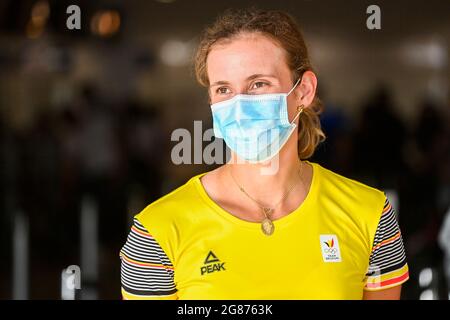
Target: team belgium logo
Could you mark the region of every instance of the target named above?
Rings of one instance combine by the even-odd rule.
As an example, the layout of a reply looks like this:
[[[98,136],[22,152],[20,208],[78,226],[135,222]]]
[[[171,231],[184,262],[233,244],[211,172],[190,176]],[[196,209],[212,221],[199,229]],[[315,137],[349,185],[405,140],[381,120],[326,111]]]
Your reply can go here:
[[[324,262],[341,262],[341,255],[337,236],[335,235],[320,235],[320,239],[323,258]]]
[[[328,247],[323,250],[327,253],[335,254],[337,251],[337,250],[334,246],[334,240],[335,239],[331,238],[332,239],[324,242],[326,245]]]
[[[221,262],[217,257],[212,251],[209,251],[209,252],[204,262],[204,266],[202,267],[201,268],[201,275],[203,275],[206,273],[210,273],[218,271],[224,271],[226,270],[224,266],[225,262]]]

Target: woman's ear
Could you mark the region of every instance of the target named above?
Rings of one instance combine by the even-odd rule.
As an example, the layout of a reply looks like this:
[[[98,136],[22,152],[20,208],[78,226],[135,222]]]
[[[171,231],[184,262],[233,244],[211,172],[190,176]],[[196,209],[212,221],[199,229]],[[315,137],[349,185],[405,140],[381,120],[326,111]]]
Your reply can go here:
[[[303,105],[307,108],[313,101],[316,93],[317,83],[317,78],[313,71],[305,71],[302,76],[302,80],[301,81],[295,90],[296,97],[298,105]]]

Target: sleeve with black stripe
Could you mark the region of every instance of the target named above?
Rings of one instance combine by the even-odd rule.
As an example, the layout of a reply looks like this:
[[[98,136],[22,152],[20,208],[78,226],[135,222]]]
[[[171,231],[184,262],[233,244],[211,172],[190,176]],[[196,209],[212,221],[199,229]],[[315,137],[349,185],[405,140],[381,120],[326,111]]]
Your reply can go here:
[[[141,300],[150,299],[177,299],[177,290],[174,281],[174,268],[171,262],[159,244],[141,223],[135,218],[126,242],[120,251],[121,265],[121,278],[122,296],[124,300],[137,299]]]
[[[364,290],[375,291],[390,288],[401,284],[409,279],[409,272],[401,233],[394,209],[386,196],[384,205],[375,235],[369,260],[369,266],[364,280],[365,282]]]

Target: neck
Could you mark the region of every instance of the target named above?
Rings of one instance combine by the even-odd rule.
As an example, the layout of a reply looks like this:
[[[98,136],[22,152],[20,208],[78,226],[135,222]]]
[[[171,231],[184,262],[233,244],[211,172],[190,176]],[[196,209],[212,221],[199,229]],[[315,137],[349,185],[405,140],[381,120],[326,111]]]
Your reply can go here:
[[[296,140],[291,139],[280,152],[278,155],[278,159],[274,159],[270,162],[254,164],[250,163],[236,163],[235,155],[233,153],[231,160],[227,165],[226,172],[229,176],[226,181],[230,181],[231,184],[235,186],[235,190],[240,191],[230,175],[230,170],[237,181],[245,190],[249,194],[255,199],[266,206],[271,207],[277,203],[284,195],[290,186],[294,183],[299,183],[299,179],[298,170],[304,171],[304,166],[298,158],[296,144]],[[279,161],[277,165],[272,161]],[[297,184],[295,188],[300,187]]]

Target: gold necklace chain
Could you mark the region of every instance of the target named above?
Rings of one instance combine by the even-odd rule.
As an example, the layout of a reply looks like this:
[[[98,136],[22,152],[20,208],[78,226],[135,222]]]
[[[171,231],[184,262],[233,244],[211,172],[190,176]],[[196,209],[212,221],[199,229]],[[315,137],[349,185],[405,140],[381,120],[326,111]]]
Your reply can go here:
[[[230,168],[230,174],[233,180],[240,190],[242,192],[250,199],[254,202],[261,208],[263,213],[265,217],[262,223],[262,229],[263,233],[267,235],[271,235],[274,230],[274,226],[272,221],[269,217],[273,212],[278,205],[283,202],[289,194],[294,188],[298,182],[297,180],[291,184],[291,185],[278,202],[272,207],[266,206],[259,201],[255,199],[245,190],[243,186],[239,184],[232,173],[231,166]],[[301,176],[303,165],[300,161],[300,169],[297,171],[299,175],[299,179],[302,183],[302,178]]]

